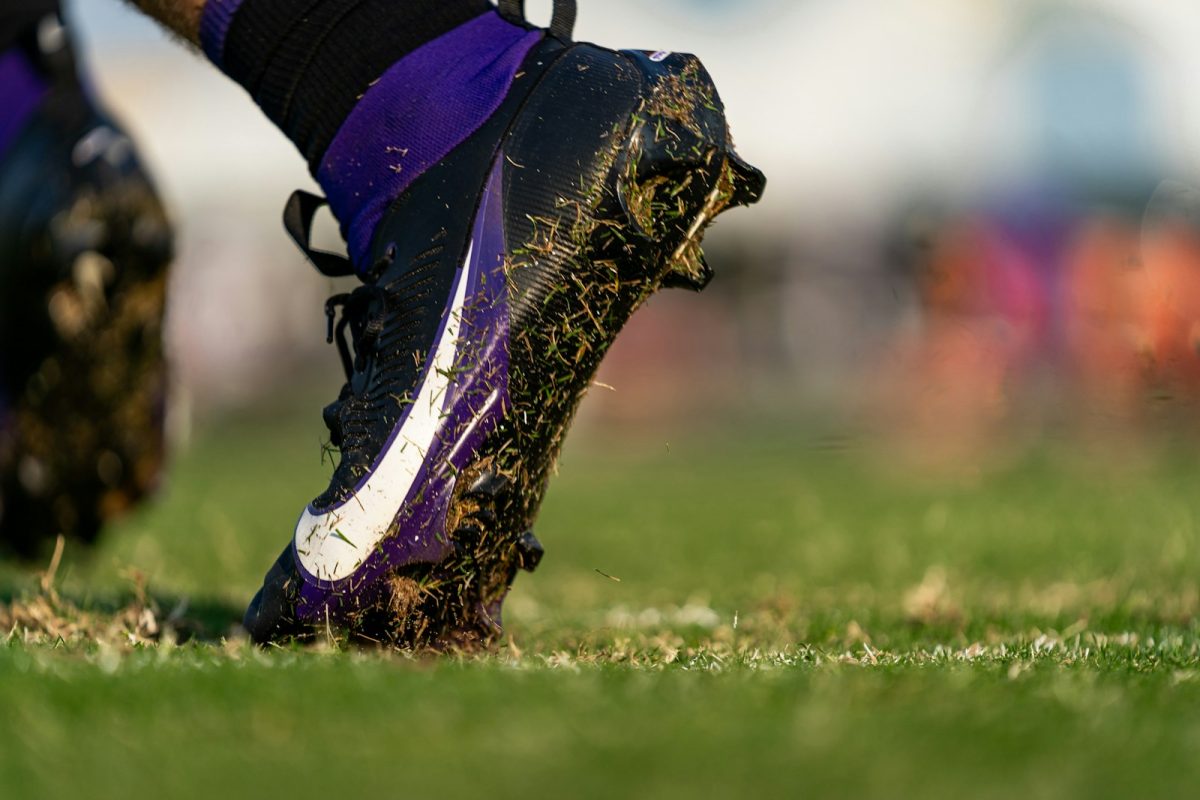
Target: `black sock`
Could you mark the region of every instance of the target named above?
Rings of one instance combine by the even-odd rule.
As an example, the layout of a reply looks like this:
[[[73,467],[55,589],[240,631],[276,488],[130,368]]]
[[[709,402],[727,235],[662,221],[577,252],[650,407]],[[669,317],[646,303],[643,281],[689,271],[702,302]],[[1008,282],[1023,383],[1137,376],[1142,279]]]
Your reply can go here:
[[[247,89],[263,109],[303,153],[343,227],[353,263],[363,270],[373,232],[388,205],[428,168],[442,159],[487,121],[506,96],[527,55],[545,35],[539,28],[506,19],[486,0],[209,0],[202,17],[201,38],[206,54]]]
[[[494,7],[486,0],[208,0],[219,8],[206,9],[202,36],[207,54],[230,76],[249,91],[261,108],[301,150],[313,172],[341,125],[364,92],[392,65],[409,53]]]

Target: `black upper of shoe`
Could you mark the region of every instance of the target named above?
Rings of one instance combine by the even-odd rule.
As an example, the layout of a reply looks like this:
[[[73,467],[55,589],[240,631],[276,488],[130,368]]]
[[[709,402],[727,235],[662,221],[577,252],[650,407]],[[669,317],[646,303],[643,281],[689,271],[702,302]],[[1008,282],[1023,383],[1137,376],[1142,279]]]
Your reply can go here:
[[[646,102],[647,78],[632,54],[547,37],[528,57],[499,111],[474,135],[416,181],[389,209],[376,233],[373,248],[374,265],[360,289],[330,300],[330,340],[338,339],[349,379],[337,402],[326,408],[324,417],[342,457],[327,491],[313,503],[320,511],[348,500],[375,462],[414,393],[437,334],[456,273],[465,255],[483,189],[497,155],[503,158],[505,236],[512,267],[509,271],[510,318],[515,333],[531,326],[568,298],[554,297],[580,253],[578,218],[583,214],[618,213],[617,192],[611,177],[638,108]],[[536,391],[535,383],[554,379],[537,359],[525,358],[516,390]],[[697,139],[725,142],[725,130],[697,132]],[[339,306],[343,317],[334,324]]]

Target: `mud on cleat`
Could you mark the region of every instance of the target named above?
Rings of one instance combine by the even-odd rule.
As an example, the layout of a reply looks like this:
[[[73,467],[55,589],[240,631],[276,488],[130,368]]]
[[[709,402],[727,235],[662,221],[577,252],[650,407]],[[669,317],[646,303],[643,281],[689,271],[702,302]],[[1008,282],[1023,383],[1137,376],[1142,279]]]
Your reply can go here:
[[[156,485],[163,457],[163,415],[165,384],[162,327],[167,271],[172,251],[172,233],[156,193],[126,135],[95,106],[79,82],[69,42],[57,16],[50,15],[5,55],[22,68],[26,93],[37,92],[36,109],[0,155],[0,546],[30,558],[59,533],[85,540],[94,539],[104,521],[133,505]],[[22,87],[4,87],[15,95]]]
[[[246,628],[261,643],[329,624],[357,639],[404,646],[482,646],[500,634],[500,607],[518,571],[538,566],[543,549],[530,532],[570,421],[605,353],[634,311],[660,287],[707,283],[699,244],[707,226],[728,207],[758,200],[766,180],[733,154],[722,104],[710,78],[696,57],[676,53],[618,52],[569,41],[574,2],[556,2],[555,25],[524,63],[506,100],[483,128],[414,183],[390,208],[376,232],[365,284],[338,302],[347,385],[328,419],[341,459],[328,490],[305,509],[288,546],[246,615]],[[306,251],[314,202],[301,198],[289,204],[289,228]],[[327,273],[351,271],[320,253],[314,260]],[[518,16],[522,4],[508,2],[501,11]]]

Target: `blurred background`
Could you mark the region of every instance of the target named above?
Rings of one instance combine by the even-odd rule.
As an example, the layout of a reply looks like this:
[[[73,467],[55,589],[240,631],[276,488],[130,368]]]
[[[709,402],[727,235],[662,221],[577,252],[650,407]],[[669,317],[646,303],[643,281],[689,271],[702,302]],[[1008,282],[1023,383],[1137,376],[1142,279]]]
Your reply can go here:
[[[700,54],[722,87],[739,150],[772,181],[761,206],[724,215],[705,243],[718,277],[704,295],[660,294],[638,315],[602,369],[536,525],[548,555],[533,579],[521,576],[504,608],[507,635],[498,659],[446,663],[238,649],[235,623],[292,532],[298,510],[329,481],[320,408],[335,398],[344,377],[325,335],[324,299],[336,288],[310,268],[282,231],[281,206],[295,187],[315,189],[299,156],[234,84],[117,0],[74,0],[71,10],[101,93],[137,137],[180,229],[169,316],[175,457],[163,492],[88,550],[74,544],[42,575],[0,558],[0,787],[0,796],[181,797],[216,786],[223,796],[339,796],[364,782],[444,797],[485,770],[490,798],[554,784],[567,796],[771,796],[894,797],[1187,797],[1195,793],[1200,722],[1200,49],[1200,2],[1174,0],[580,0],[579,39]],[[46,632],[40,647],[22,643],[19,626]],[[551,0],[529,0],[533,18],[547,20]],[[404,758],[419,732],[422,762]]]
[[[778,421],[828,441],[886,455],[889,463],[938,470],[1003,462],[1050,439],[1112,447],[1124,457],[1155,441],[1192,435],[1200,402],[1200,178],[1200,7],[1187,0],[972,0],[610,0],[581,3],[578,38],[631,47],[691,51],[702,56],[721,88],[741,153],[771,178],[762,206],[726,216],[710,235],[707,248],[719,278],[703,296],[657,296],[619,343],[585,409],[582,429],[659,447],[669,433],[753,420]],[[305,264],[278,222],[283,202],[294,187],[314,188],[300,157],[234,84],[131,10],[112,0],[75,0],[72,10],[102,94],[139,139],[181,230],[169,325],[176,383],[173,429],[182,450],[197,427],[252,409],[305,405],[317,429],[319,404],[334,397],[341,380],[335,354],[324,343],[323,301],[334,287]],[[547,1],[530,3],[534,20],[549,16]]]

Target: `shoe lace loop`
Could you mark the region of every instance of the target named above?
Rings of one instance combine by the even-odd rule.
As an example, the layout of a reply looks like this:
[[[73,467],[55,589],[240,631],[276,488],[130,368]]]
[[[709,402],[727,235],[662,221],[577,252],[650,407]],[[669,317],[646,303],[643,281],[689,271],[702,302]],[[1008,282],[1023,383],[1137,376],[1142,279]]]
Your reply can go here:
[[[553,17],[548,29],[551,36],[558,38],[563,41],[570,42],[577,17],[577,7],[576,0],[554,0],[553,7]],[[498,10],[502,17],[515,24],[526,25],[525,0],[499,0],[499,6]]]

